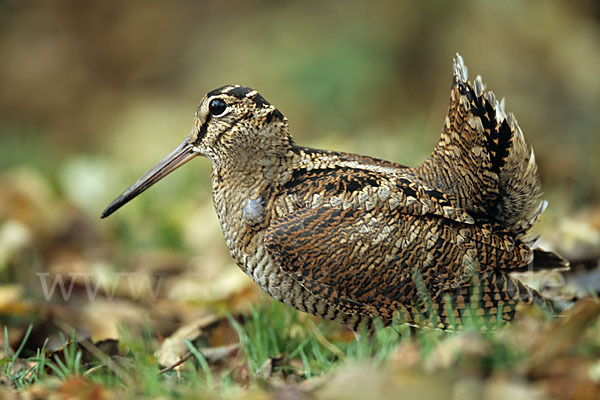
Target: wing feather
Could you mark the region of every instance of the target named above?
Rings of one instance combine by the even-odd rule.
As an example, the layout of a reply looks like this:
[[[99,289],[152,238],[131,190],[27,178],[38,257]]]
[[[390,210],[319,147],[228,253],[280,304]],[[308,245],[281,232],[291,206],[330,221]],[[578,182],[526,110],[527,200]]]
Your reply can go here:
[[[515,246],[510,251],[493,245],[502,241],[497,239],[482,243],[478,234],[470,235],[460,231],[465,226],[436,215],[416,215],[404,214],[398,209],[372,213],[356,207],[343,208],[322,205],[301,209],[272,221],[265,235],[265,245],[269,254],[276,264],[315,295],[331,302],[344,311],[380,316],[385,320],[391,320],[395,312],[402,312],[410,322],[426,310],[424,297],[438,298],[445,293],[454,293],[462,287],[467,287],[474,275],[487,281],[495,273],[492,267],[505,264],[510,258],[522,263],[521,254]],[[419,281],[424,282],[425,293],[418,288]]]

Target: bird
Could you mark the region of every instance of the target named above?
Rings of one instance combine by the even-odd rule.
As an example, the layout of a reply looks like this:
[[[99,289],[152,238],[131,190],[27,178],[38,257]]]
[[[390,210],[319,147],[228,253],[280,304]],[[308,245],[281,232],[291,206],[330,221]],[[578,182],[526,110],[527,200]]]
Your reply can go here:
[[[523,270],[564,269],[569,263],[559,255],[535,246],[536,239],[528,233],[548,204],[542,198],[535,156],[513,114],[505,111],[504,98],[499,102],[492,91],[486,91],[480,75],[471,82],[461,55],[455,54],[449,105],[439,140],[432,154],[416,168],[369,156],[299,146],[291,136],[287,118],[254,89],[238,85],[226,85],[205,94],[194,115],[192,131],[181,144],[122,193],[101,213],[103,219],[176,169],[198,155],[208,158],[212,165],[212,198],[227,246],[236,264],[273,298],[298,310],[343,324],[356,332],[373,329],[378,320],[387,325],[397,321],[418,327],[452,329],[472,325],[487,330],[511,321],[519,314],[520,305],[550,304],[541,294],[510,275]]]

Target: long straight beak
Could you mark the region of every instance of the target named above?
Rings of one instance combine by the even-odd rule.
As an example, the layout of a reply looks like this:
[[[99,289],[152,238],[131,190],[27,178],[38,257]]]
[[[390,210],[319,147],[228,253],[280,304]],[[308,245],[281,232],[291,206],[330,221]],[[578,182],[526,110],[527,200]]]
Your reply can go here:
[[[193,151],[193,147],[189,142],[187,138],[168,155],[159,162],[139,178],[107,207],[102,213],[101,218],[107,217],[113,213],[125,204],[140,194],[173,171],[198,155]]]

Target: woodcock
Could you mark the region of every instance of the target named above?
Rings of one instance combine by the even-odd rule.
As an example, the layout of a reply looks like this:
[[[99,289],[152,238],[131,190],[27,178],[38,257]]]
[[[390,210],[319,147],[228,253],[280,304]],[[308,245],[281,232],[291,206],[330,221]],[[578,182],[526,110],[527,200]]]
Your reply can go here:
[[[290,135],[287,118],[256,91],[239,85],[227,85],[207,93],[197,109],[191,133],[177,148],[133,184],[107,207],[101,217],[106,217],[171,172],[199,154],[212,161],[212,190],[214,205],[229,249],[237,265],[271,296],[299,310],[343,323],[356,331],[363,328],[372,329],[375,316],[387,324],[395,317],[412,325],[446,328],[462,326],[468,318],[484,327],[514,319],[519,304],[545,303],[541,295],[508,274],[519,270],[566,267],[566,261],[556,254],[532,247],[533,240],[525,236],[547,205],[540,198],[540,185],[534,156],[512,114],[504,111],[504,101],[498,102],[492,92],[487,92],[479,76],[471,83],[461,56],[455,56],[450,104],[439,142],[428,160],[413,168],[372,157],[298,146]]]

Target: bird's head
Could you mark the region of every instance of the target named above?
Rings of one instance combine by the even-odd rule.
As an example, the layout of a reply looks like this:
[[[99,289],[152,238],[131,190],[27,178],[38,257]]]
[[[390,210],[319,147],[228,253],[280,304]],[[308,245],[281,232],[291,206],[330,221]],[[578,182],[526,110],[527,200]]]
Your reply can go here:
[[[286,118],[272,105],[265,100],[257,91],[238,85],[227,85],[207,93],[201,101],[195,116],[192,130],[188,137],[168,155],[144,174],[109,205],[101,215],[105,218],[164,177],[196,156],[201,155],[208,157],[212,161],[214,169],[227,166],[244,166],[245,163],[274,155],[285,153],[292,143]]]
[[[188,140],[198,153],[206,156],[214,162],[219,162],[221,158],[235,156],[242,152],[260,151],[262,146],[264,151],[268,151],[269,146],[288,141],[289,137],[286,118],[272,105],[268,102],[256,91],[246,87],[229,85],[219,88],[208,93],[201,102],[195,115],[194,126]]]

